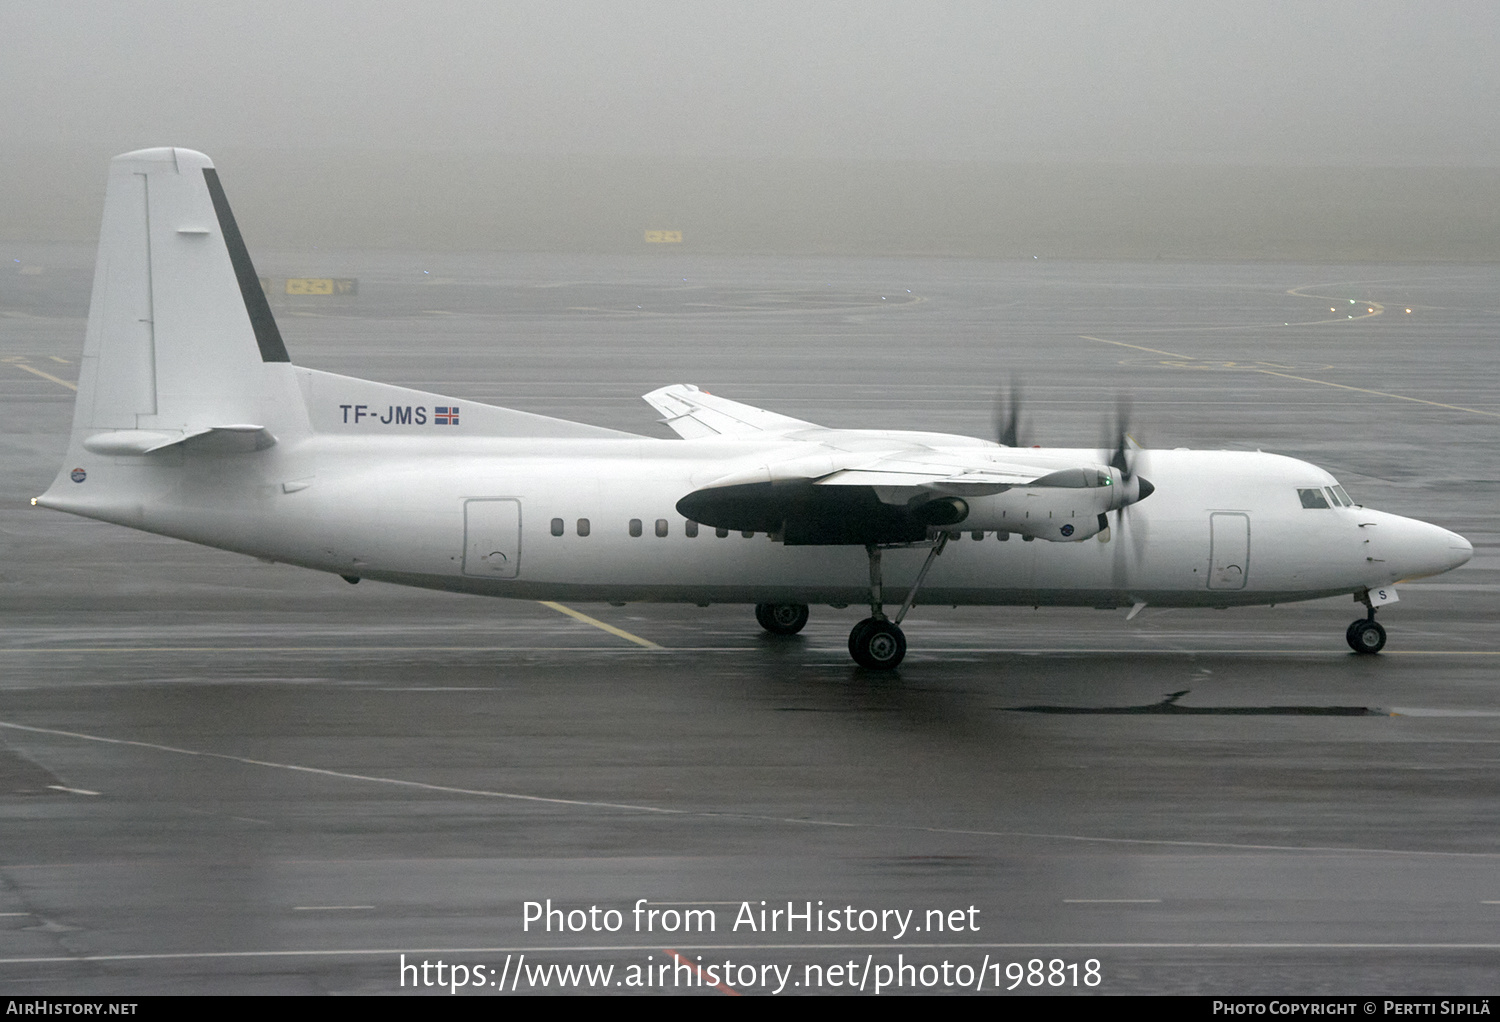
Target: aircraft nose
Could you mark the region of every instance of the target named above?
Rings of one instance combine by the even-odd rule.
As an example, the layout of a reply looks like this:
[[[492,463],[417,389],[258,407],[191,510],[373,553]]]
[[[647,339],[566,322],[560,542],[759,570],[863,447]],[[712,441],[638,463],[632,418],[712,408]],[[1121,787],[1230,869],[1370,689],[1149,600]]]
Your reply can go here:
[[[1449,551],[1450,563],[1447,570],[1458,567],[1466,563],[1472,558],[1473,552],[1472,544],[1465,538],[1455,533],[1444,530],[1449,540]]]
[[[1470,560],[1473,552],[1471,544],[1464,537],[1435,525],[1423,522],[1407,519],[1399,531],[1398,552],[1402,578],[1419,578],[1440,574],[1458,567]]]

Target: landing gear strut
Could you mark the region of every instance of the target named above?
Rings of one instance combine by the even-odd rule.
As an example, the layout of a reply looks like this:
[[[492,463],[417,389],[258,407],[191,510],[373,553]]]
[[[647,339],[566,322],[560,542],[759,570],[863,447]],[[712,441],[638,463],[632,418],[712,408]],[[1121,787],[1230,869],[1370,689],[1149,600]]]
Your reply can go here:
[[[1375,619],[1375,609],[1366,595],[1365,600],[1368,611],[1366,618],[1354,620],[1346,630],[1346,640],[1352,651],[1362,654],[1374,654],[1380,652],[1386,642],[1386,631]]]
[[[948,537],[945,531],[935,541],[905,600],[892,621],[883,612],[883,591],[881,567],[882,546],[872,544],[865,546],[869,560],[871,617],[860,621],[851,631],[848,644],[851,656],[859,665],[872,670],[891,670],[900,664],[906,652],[906,639],[899,625],[914,603],[916,595],[934,561],[946,545]]]
[[[809,607],[804,604],[784,604],[762,603],[756,605],[755,612],[757,621],[765,631],[778,635],[794,635],[801,631],[809,620]]]

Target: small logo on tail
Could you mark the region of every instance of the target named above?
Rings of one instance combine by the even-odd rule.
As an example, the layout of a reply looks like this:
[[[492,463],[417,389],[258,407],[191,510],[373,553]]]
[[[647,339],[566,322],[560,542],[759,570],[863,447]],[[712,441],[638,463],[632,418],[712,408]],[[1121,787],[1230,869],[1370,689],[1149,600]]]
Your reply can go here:
[[[70,474],[72,481],[76,483],[81,483],[85,481],[86,477],[86,471],[81,467],[75,467]]]

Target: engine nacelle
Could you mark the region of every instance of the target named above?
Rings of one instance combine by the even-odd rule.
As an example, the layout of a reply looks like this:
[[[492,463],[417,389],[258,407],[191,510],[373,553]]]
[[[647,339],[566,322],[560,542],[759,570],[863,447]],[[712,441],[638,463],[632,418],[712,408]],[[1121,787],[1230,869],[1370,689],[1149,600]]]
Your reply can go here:
[[[1018,488],[992,497],[970,499],[970,513],[960,525],[965,529],[1014,533],[1055,542],[1075,542],[1093,537],[1108,526],[1103,512],[1108,508],[1108,492],[1100,495],[1104,500],[1079,499],[1088,496],[1080,491],[1024,490]]]
[[[1115,510],[1149,496],[1155,487],[1138,475],[1125,480],[1117,470],[1101,468],[1066,469],[990,495],[940,496],[913,507],[912,515],[932,527],[1016,533],[1056,542],[1076,542],[1095,536],[1109,527],[1105,512]]]

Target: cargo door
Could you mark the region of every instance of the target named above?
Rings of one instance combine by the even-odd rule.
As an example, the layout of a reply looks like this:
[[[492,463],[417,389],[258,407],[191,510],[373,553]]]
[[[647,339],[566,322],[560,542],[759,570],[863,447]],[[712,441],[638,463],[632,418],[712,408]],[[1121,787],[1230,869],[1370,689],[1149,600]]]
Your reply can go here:
[[[1219,590],[1241,590],[1247,585],[1250,532],[1249,515],[1242,513],[1212,513],[1211,518],[1211,563],[1208,588]]]
[[[480,498],[465,500],[465,540],[463,571],[465,575],[506,579],[518,577],[520,550],[520,500],[509,498]]]

